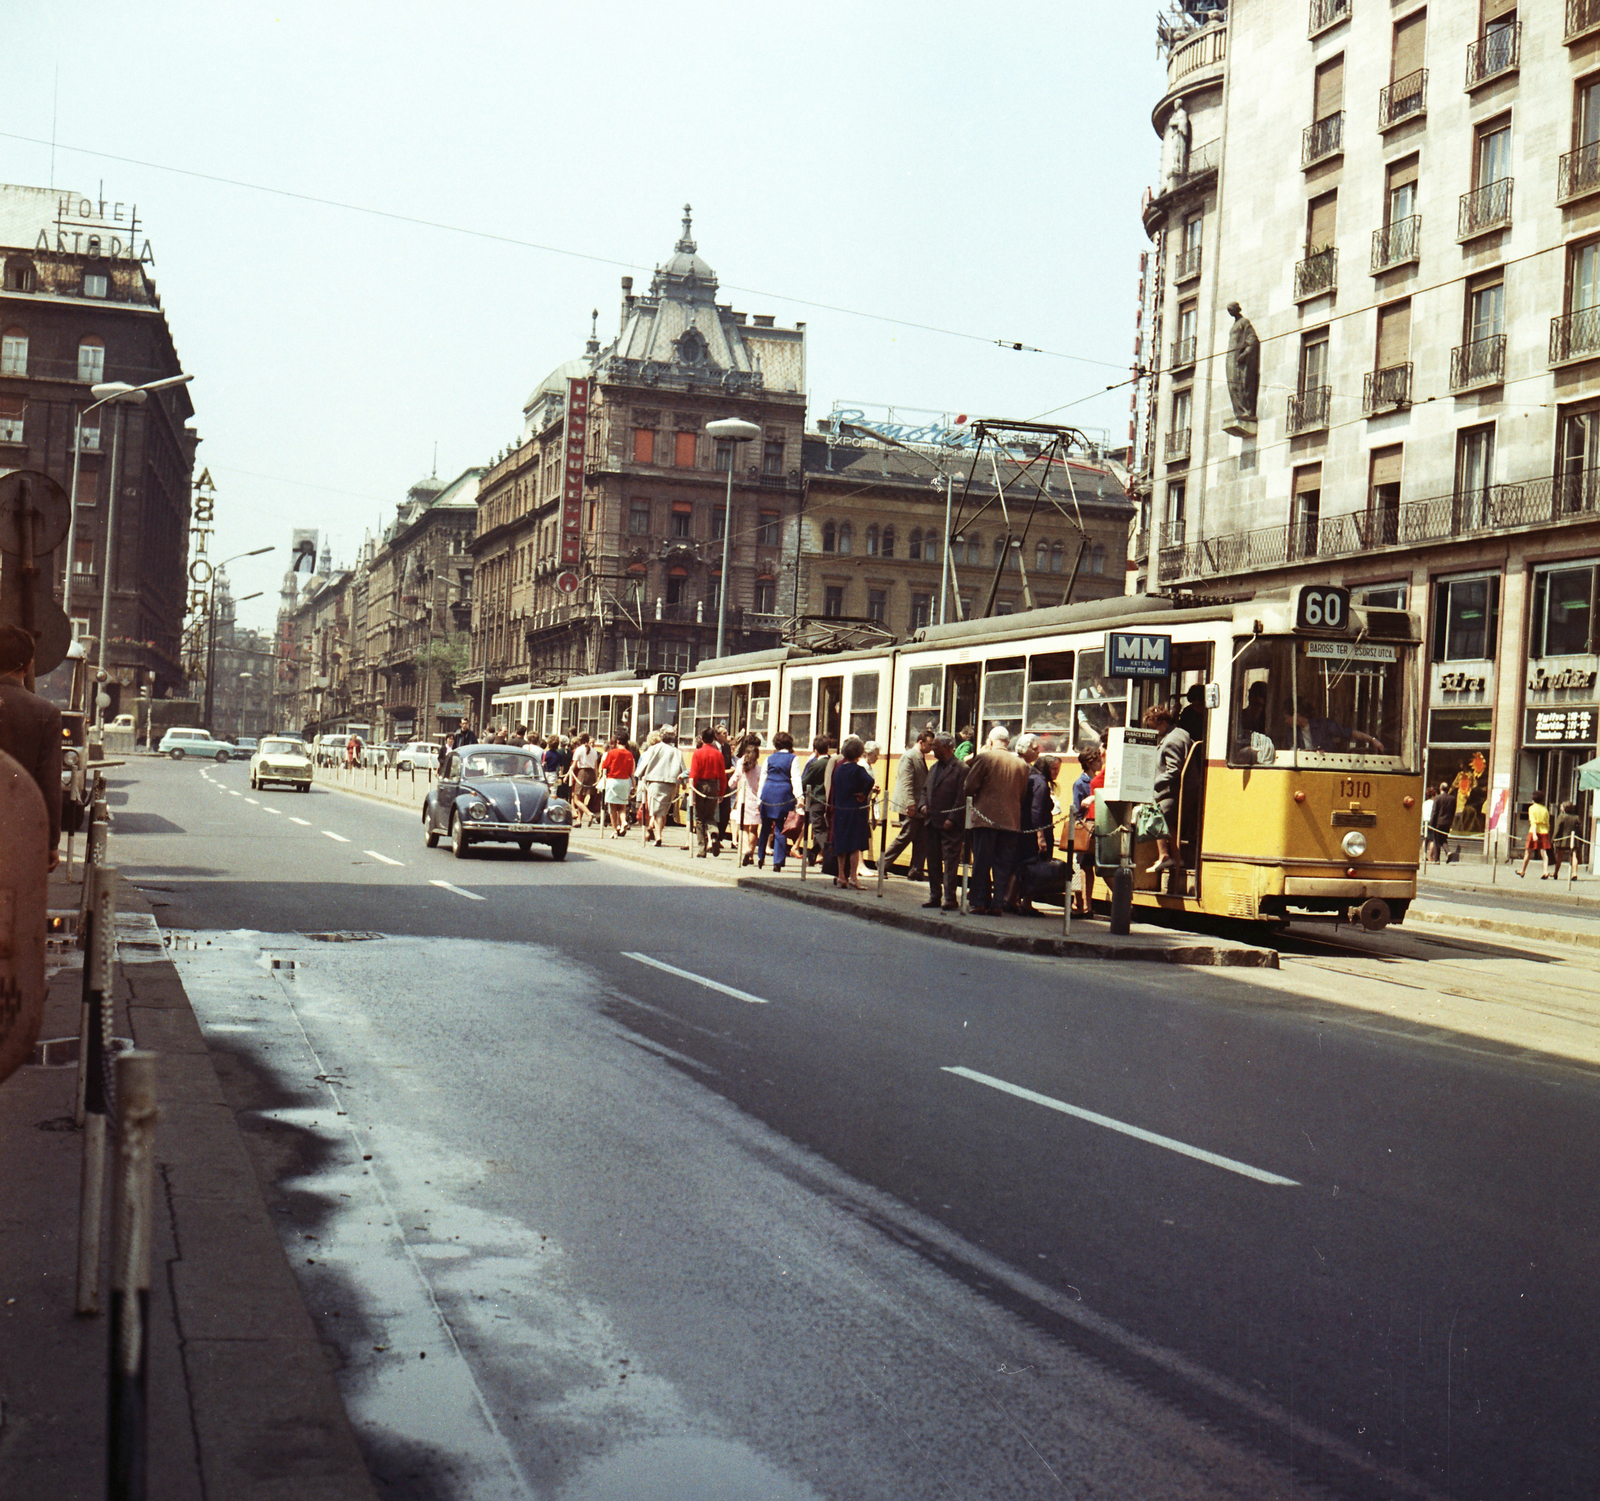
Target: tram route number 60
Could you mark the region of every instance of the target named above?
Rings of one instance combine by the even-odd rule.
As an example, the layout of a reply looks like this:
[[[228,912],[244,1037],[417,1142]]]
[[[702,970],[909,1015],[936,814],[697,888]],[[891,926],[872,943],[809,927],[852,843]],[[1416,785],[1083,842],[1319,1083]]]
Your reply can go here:
[[[1350,620],[1350,591],[1341,587],[1306,587],[1299,592],[1296,621],[1296,629],[1331,630],[1343,631],[1348,628]]]

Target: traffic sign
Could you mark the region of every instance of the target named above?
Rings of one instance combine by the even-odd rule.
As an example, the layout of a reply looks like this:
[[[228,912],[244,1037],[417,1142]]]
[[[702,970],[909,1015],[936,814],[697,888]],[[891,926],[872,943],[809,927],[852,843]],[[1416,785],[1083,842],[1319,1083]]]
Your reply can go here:
[[[71,519],[67,493],[60,484],[47,475],[36,471],[18,470],[0,477],[0,552],[15,557],[22,556],[23,532],[31,528],[31,550],[33,557],[50,553],[67,538]]]
[[[569,595],[575,594],[579,587],[580,581],[578,575],[574,572],[569,570],[560,574],[556,581],[556,586],[560,592]]]
[[[35,674],[40,677],[53,670],[64,660],[73,639],[71,622],[57,601],[41,592],[35,580],[36,590],[32,605],[32,630],[36,637]],[[22,592],[25,586],[19,567],[11,566],[0,577],[0,623],[24,626]]]

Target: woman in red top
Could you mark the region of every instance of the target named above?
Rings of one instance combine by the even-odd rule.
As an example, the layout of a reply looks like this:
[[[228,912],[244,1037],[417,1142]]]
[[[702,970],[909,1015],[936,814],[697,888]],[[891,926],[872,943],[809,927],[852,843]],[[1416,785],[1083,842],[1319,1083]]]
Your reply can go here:
[[[601,763],[602,771],[606,779],[605,802],[612,826],[612,838],[622,838],[626,832],[626,817],[634,770],[634,757],[625,744],[614,734],[608,743],[608,749]]]

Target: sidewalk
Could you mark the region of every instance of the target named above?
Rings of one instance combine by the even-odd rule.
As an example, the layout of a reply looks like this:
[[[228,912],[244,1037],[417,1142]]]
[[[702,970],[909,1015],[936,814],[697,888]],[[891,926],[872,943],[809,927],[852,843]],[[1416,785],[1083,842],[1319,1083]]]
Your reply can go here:
[[[125,883],[120,890],[115,1033],[157,1053],[159,1098],[149,1366],[149,1495],[167,1501],[375,1501],[372,1485],[334,1383],[330,1354],[316,1337],[189,1003],[143,897]],[[75,954],[52,978],[41,1040],[68,1039],[0,1086],[0,1495],[8,1501],[96,1501],[105,1494],[106,1320],[74,1315],[80,1136],[73,1122],[82,963]],[[78,887],[52,882],[51,908],[76,907]],[[102,1309],[109,1307],[109,1274],[102,1272]]]
[[[1600,950],[1600,880],[1580,873],[1569,889],[1566,879],[1543,881],[1536,876],[1537,864],[1520,880],[1514,873],[1515,865],[1461,864],[1426,865],[1419,873],[1418,897],[1406,919],[1406,926],[1470,929],[1482,933]]]

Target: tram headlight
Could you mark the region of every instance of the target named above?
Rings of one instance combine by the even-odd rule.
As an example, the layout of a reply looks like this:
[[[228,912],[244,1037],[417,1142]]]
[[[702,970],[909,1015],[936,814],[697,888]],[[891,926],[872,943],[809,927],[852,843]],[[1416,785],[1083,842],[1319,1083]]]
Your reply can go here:
[[[1367,839],[1364,833],[1358,830],[1352,830],[1347,832],[1342,841],[1342,849],[1350,859],[1360,859],[1365,855],[1367,848]]]

